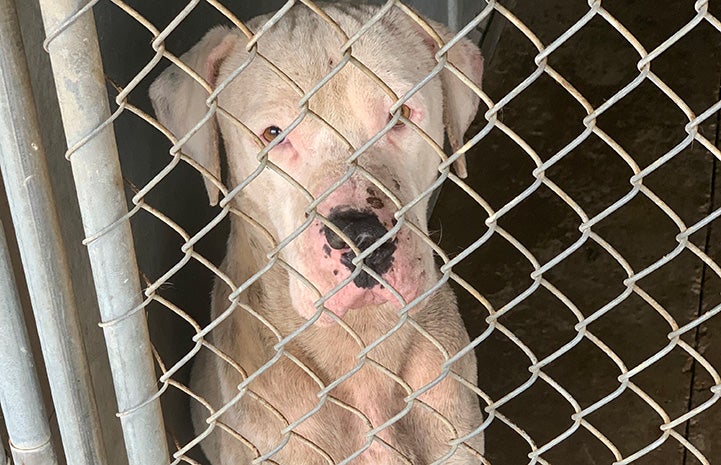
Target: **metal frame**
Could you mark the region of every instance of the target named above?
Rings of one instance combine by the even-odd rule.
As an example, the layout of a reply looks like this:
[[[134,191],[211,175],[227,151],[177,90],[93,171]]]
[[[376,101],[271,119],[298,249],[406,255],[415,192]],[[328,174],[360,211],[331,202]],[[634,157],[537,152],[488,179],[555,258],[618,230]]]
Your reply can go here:
[[[10,452],[16,463],[30,465],[57,465],[54,447],[51,442],[51,435],[27,332],[23,318],[22,307],[13,274],[10,257],[5,237],[4,229],[0,222],[0,294],[4,299],[4,304],[0,308],[0,327],[10,334],[6,337],[0,338],[0,372],[4,373],[0,380],[0,402],[9,436]],[[6,463],[4,445],[0,443],[0,464]]]
[[[66,138],[70,149],[68,153],[72,168],[98,300],[121,422],[130,465],[160,464],[169,461],[149,338],[132,237],[127,218],[127,211],[116,145],[112,129],[99,48],[93,15],[85,1],[76,0],[41,0],[40,5],[47,37],[45,45],[50,55]]]
[[[34,102],[14,6],[10,0],[0,0],[0,66],[3,70],[0,81],[0,162],[29,292],[64,446],[67,462],[76,465],[101,465],[105,463],[105,455],[90,374],[81,334],[77,311],[50,185]],[[41,447],[48,433],[37,422],[39,398],[32,384],[15,386],[25,392],[3,391],[10,396],[8,409],[24,408],[17,403],[28,402],[29,412],[36,411],[25,420],[34,421],[32,425],[15,424],[17,415],[7,415],[8,427],[17,435],[17,446]],[[29,435],[21,433],[31,427],[39,427]],[[24,337],[20,331],[17,337]]]

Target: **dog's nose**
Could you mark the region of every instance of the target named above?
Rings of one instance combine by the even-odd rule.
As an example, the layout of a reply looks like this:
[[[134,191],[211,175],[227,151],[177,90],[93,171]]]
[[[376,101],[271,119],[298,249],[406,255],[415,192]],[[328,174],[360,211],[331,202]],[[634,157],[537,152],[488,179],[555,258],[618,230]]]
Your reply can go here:
[[[367,249],[388,232],[376,215],[372,212],[350,209],[331,212],[328,219],[336,226],[362,251]],[[393,254],[396,249],[396,238],[385,242],[364,259],[364,264],[380,275],[386,273],[390,268],[393,262]],[[324,228],[325,239],[331,247],[338,250],[349,249],[341,255],[341,263],[352,271],[356,269],[352,262],[356,255],[340,237],[328,228]],[[362,271],[353,281],[359,288],[371,288],[379,283],[366,272]]]

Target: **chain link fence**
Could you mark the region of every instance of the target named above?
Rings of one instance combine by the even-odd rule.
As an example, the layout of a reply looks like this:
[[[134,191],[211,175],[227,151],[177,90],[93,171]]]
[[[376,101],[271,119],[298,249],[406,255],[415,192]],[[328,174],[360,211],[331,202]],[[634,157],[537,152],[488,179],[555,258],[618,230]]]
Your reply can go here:
[[[714,464],[720,455],[721,275],[716,221],[721,214],[716,187],[721,99],[721,7],[711,2],[498,2],[448,2],[444,18],[454,33],[400,1],[388,1],[349,19],[333,5],[305,0],[279,2],[277,12],[250,22],[237,1],[195,0],[159,8],[138,1],[39,1],[66,138],[113,381],[112,396],[94,389],[79,325],[62,246],[47,246],[57,229],[58,208],[43,187],[27,190],[28,180],[47,178],[47,167],[22,165],[23,156],[44,151],[22,128],[33,97],[4,86],[2,133],[25,134],[3,145],[3,173],[41,344],[67,464],[126,463],[105,452],[109,443],[123,443],[129,464],[279,463]],[[0,382],[11,453],[17,463],[56,463],[30,360],[7,386]],[[278,157],[286,141],[303,149],[318,136],[342,163],[324,171]],[[394,309],[369,323],[339,303],[370,298],[347,294],[353,286],[390,301]],[[384,115],[363,138],[355,137],[354,105],[336,108],[328,96],[360,107],[378,97]],[[354,201],[373,206],[378,224],[369,243],[340,213]],[[99,424],[97,409],[109,399],[117,403],[123,439]],[[284,99],[284,121],[263,120],[269,81]],[[463,139],[448,118],[477,100],[480,108]],[[293,21],[312,24],[314,33],[271,45]],[[7,316],[17,346],[29,346],[14,303]],[[9,398],[10,384],[33,386],[29,411],[18,393]],[[485,58],[483,83],[469,47],[480,43]],[[366,90],[353,100],[338,92],[339,80]],[[380,152],[404,151],[412,160],[376,162]],[[412,246],[423,259],[396,273]],[[319,36],[324,53],[307,57],[307,44]],[[404,130],[415,152],[391,143]],[[19,356],[1,344],[3,368]],[[39,421],[33,429],[14,420],[23,415]],[[426,62],[409,52],[430,48]],[[330,260],[332,280],[318,278]],[[242,337],[263,347],[236,347]],[[385,269],[380,257],[386,252],[395,258]],[[231,27],[203,34],[215,22]],[[62,311],[67,329],[51,316]],[[449,311],[429,312],[427,301]],[[241,146],[253,163],[238,160]],[[349,185],[363,186],[362,199]],[[373,60],[386,52],[394,61]],[[256,106],[244,109],[240,95]],[[0,11],[14,12],[9,0]]]

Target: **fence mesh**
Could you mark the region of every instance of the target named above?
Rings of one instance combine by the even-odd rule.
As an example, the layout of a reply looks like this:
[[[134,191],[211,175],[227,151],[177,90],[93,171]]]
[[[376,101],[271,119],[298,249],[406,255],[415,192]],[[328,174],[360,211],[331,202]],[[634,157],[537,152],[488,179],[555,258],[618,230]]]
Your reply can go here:
[[[416,199],[397,203],[397,219],[438,254],[442,278],[428,293],[447,281],[453,283],[472,343],[445,356],[437,377],[422,389],[453,377],[478,397],[485,420],[466,436],[449,440],[448,453],[463,447],[474,454],[476,463],[716,463],[721,453],[717,402],[721,392],[718,325],[721,308],[717,238],[711,227],[721,213],[714,189],[718,144],[721,23],[708,1],[676,2],[654,10],[652,1],[631,5],[600,1],[534,5],[489,1],[479,6],[478,16],[462,28],[459,37],[492,20],[506,24],[496,55],[487,58],[483,89],[446,64],[481,99],[480,110],[462,148],[441,163],[439,180],[446,182],[426,236],[421,226],[403,221],[404,213],[437,187],[427,185]],[[181,24],[200,7],[214,9],[249,37],[251,58],[275,66],[251,46],[293,8],[308,8],[332,28],[340,29],[321,6],[309,1],[290,1],[268,22],[253,31],[233,13],[231,3],[212,0],[188,2],[168,25],[144,16],[142,5],[113,0],[113,14],[138,23],[151,35],[152,58],[129,79],[118,80],[109,72],[117,109],[109,121],[149,125],[173,143],[167,165],[142,182],[127,176],[133,191],[131,212],[118,222],[142,220],[173,231],[178,241],[161,246],[180,258],[164,271],[146,273],[145,306],[154,327],[161,399],[172,405],[175,397],[207,407],[208,429],[191,432],[167,414],[166,422],[176,447],[173,463],[198,463],[196,446],[218,429],[253,451],[257,462],[270,462],[291,436],[305,442],[321,462],[331,457],[296,431],[326,403],[344,404],[333,396],[333,389],[368,365],[407,389],[406,407],[421,404],[420,391],[367,354],[398,328],[359,348],[356,367],[340,378],[326,382],[293,354],[292,343],[313,321],[285,335],[268,322],[277,355],[249,373],[208,339],[231,312],[248,312],[263,322],[263,315],[241,298],[254,282],[279,267],[301,279],[305,278],[281,257],[281,251],[308,227],[308,221],[287,237],[268,237],[274,244],[266,262],[248,282],[233,282],[213,258],[202,252],[204,242],[223,232],[230,215],[258,230],[267,229],[232,202],[259,174],[271,169],[297,190],[305,189],[267,156],[269,148],[259,149],[257,170],[239,184],[225,187],[214,179],[223,199],[206,224],[187,225],[174,218],[180,210],[165,211],[153,196],[189,166],[209,180],[214,174],[183,152],[189,136],[225,109],[217,106],[217,95],[232,79],[212,88],[165,46]],[[318,384],[318,405],[284,427],[275,446],[264,450],[226,424],[221,416],[246,396],[282,419],[275,406],[253,392],[251,381],[281,359],[299,368]],[[170,61],[207,87],[207,115],[187,134],[174,134],[155,119],[142,101],[150,80]],[[188,367],[201,352],[209,353],[240,378],[237,394],[223,406],[213,406],[187,386]],[[192,274],[211,271],[227,289],[228,309],[213,321],[173,299],[173,287],[193,284]],[[372,26],[372,21],[342,38],[341,59],[330,75],[350,66],[370,75],[370,70],[352,57],[352,44]],[[348,463],[375,443],[386,447],[384,432],[408,412],[403,409],[383,425],[369,425],[366,443],[340,463]],[[478,388],[454,372],[454,363],[467,351],[476,351],[479,363]],[[329,81],[324,78],[298,95],[299,122],[311,112],[308,101]],[[401,310],[397,327],[411,326],[432,344],[440,344],[411,317],[412,303]],[[396,10],[428,29],[424,20],[400,1],[388,1],[382,10]],[[461,180],[448,167],[466,152],[470,177]],[[323,199],[309,197],[306,214],[342,235],[314,209]],[[469,443],[482,432],[487,438],[484,456]],[[188,340],[180,344],[162,328],[176,327]],[[136,247],[152,247],[136,227]],[[394,191],[363,171],[391,199]],[[444,66],[448,48],[443,46],[435,58]],[[397,463],[417,463],[395,450]],[[393,108],[399,119],[404,101],[400,95]],[[68,155],[95,135],[95,131],[69,149]],[[93,0],[66,24],[95,7]],[[360,263],[363,271],[384,282],[371,268]],[[351,163],[364,154],[360,149],[349,159]],[[102,323],[107,329],[121,320]],[[189,349],[178,356],[178,346]]]

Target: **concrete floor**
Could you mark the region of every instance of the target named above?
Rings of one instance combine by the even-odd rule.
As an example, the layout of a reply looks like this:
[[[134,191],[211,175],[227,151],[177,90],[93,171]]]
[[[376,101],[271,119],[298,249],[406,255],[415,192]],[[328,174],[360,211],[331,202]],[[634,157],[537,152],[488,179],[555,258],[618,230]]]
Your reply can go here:
[[[638,55],[621,35],[598,16],[551,55],[548,64],[565,77],[596,108],[637,77]],[[684,139],[687,119],[681,109],[647,80],[598,119],[598,125],[643,169]],[[499,120],[518,133],[545,162],[583,132],[584,108],[550,77],[543,75],[500,111]],[[591,218],[630,192],[631,168],[598,136],[592,135],[546,172],[546,176],[572,197]],[[651,69],[698,115],[718,101],[721,78],[721,33],[703,22],[653,62]],[[591,229],[622,254],[636,273],[674,250],[679,229],[666,214],[644,195],[640,194]],[[717,167],[713,155],[695,142],[642,181],[690,227],[720,205],[719,193],[713,189]],[[544,264],[580,239],[580,217],[549,188],[542,186],[500,219],[498,225],[510,233]],[[639,287],[682,326],[721,302],[721,278],[687,249],[677,257],[639,282]],[[566,259],[543,275],[587,317],[624,292],[624,269],[599,245],[590,239]],[[469,184],[496,211],[533,184],[531,157],[496,127],[468,154]],[[587,327],[589,331],[606,344],[631,369],[667,346],[671,325],[636,292]],[[499,310],[532,285],[530,261],[496,233],[454,269]],[[672,419],[711,398],[712,376],[678,346],[667,355],[631,379],[636,386],[649,394]],[[540,287],[498,319],[541,360],[574,339],[577,320],[569,308],[544,287]],[[598,347],[586,339],[543,369],[585,408],[617,390],[620,370]],[[615,444],[624,458],[661,438],[661,416],[630,390],[585,418]],[[521,428],[541,447],[572,427],[572,406],[541,378],[498,410]],[[693,1],[639,0],[632,2],[604,1],[602,6],[632,32],[646,50],[652,50],[694,17]],[[478,345],[480,387],[496,402],[529,380],[529,358],[498,329]],[[445,250],[457,254],[485,233],[487,212],[455,186],[446,185],[431,221]],[[493,57],[487,61],[484,89],[495,103],[533,72],[536,49],[514,26],[507,22]],[[589,11],[586,2],[561,0],[538,2],[519,0],[511,10],[547,45]],[[541,456],[554,465],[611,464],[615,460],[611,451],[583,427]],[[674,429],[692,442],[711,463],[721,463],[721,403]],[[509,465],[528,463],[529,445],[507,425],[495,419],[487,430],[487,458],[492,464]],[[721,316],[681,337],[716,367],[721,367]],[[673,465],[701,463],[671,437],[657,449],[633,463]],[[467,292],[457,288],[463,313],[473,337],[486,330],[487,309]],[[718,220],[691,236],[691,242],[718,261],[720,257]],[[717,145],[717,115],[700,125],[700,133]],[[480,114],[475,127],[482,128],[486,122]],[[718,18],[721,9],[717,3],[711,8]]]

